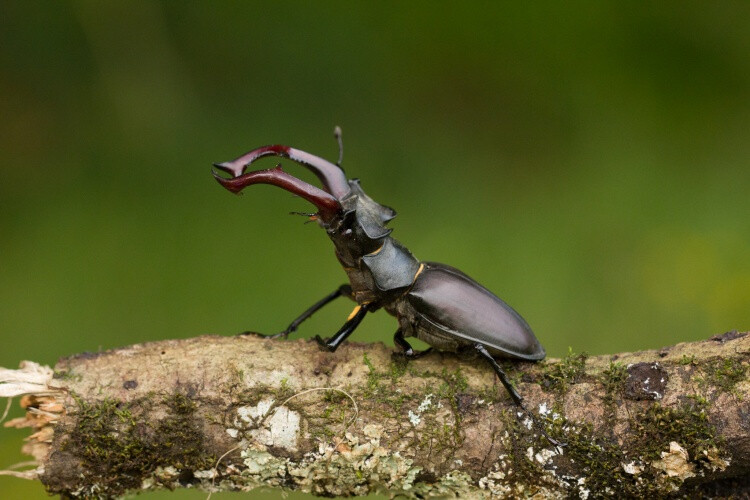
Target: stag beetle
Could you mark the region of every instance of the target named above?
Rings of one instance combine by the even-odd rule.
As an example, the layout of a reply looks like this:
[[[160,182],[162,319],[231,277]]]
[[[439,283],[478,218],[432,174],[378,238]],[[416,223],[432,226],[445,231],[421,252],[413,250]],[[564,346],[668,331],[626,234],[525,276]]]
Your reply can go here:
[[[277,145],[264,146],[249,152],[232,161],[213,164],[216,168],[233,176],[227,179],[214,170],[213,176],[227,190],[236,193],[253,184],[271,184],[299,196],[316,206],[318,212],[307,215],[324,229],[335,246],[336,255],[348,276],[349,281],[307,309],[283,331],[270,337],[286,337],[317,311],[338,297],[345,296],[358,303],[343,326],[328,340],[315,337],[321,348],[333,352],[357,327],[367,314],[382,308],[397,318],[399,327],[394,336],[394,342],[408,359],[425,353],[415,352],[404,337],[415,337],[440,350],[455,352],[473,351],[489,363],[517,406],[530,416],[550,442],[556,445],[562,444],[549,437],[531,412],[526,409],[520,395],[494,357],[537,362],[545,357],[545,352],[525,320],[505,302],[462,272],[444,264],[420,261],[402,244],[390,236],[392,230],[385,225],[397,215],[393,209],[375,202],[362,189],[358,179],[348,180],[341,166],[343,154],[340,128],[336,127],[335,134],[339,144],[339,158],[336,164],[292,147]],[[274,168],[245,173],[250,164],[265,156],[285,157],[307,168],[318,177],[323,186],[322,190],[286,173],[279,164]]]

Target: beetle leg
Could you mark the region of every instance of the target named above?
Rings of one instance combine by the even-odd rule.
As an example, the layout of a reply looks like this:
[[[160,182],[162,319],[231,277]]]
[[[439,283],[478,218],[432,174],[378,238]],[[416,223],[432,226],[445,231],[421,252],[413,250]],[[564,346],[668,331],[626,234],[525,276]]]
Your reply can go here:
[[[415,351],[412,347],[404,337],[401,327],[395,332],[393,340],[395,345],[401,349],[401,353],[394,353],[394,355],[401,355],[409,359],[416,359],[432,351],[433,348],[431,347],[423,351]]]
[[[351,297],[352,293],[351,286],[348,284],[343,284],[333,292],[314,304],[306,310],[289,325],[286,329],[272,336],[275,338],[280,337],[286,338],[291,333],[297,330],[300,324],[306,320],[323,307],[342,295]]]
[[[295,319],[290,324],[286,329],[278,333],[268,335],[255,332],[243,332],[238,335],[253,335],[265,338],[282,338],[286,339],[290,333],[296,331],[300,324],[311,317],[314,313],[321,309],[326,305],[342,295],[350,297],[353,295],[350,284],[343,284],[334,291],[311,306]]]
[[[533,413],[528,410],[523,403],[523,399],[512,384],[505,372],[483,345],[476,343],[474,348],[483,358],[489,362],[498,377],[515,403],[531,420],[548,441],[554,446],[566,446],[566,443],[562,443],[554,439],[549,435]]]
[[[368,311],[370,304],[364,304],[357,307],[353,314],[334,336],[327,340],[323,340],[320,336],[315,336],[315,339],[321,348],[334,353],[340,345],[358,326]]]

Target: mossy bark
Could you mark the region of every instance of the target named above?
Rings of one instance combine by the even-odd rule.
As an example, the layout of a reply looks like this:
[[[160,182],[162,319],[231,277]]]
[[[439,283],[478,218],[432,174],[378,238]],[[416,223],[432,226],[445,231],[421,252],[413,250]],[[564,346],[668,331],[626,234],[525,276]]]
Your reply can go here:
[[[61,359],[45,390],[23,398],[29,416],[9,423],[34,427],[37,432],[27,447],[40,464],[35,473],[51,494],[113,497],[141,489],[194,487],[210,490],[248,490],[260,486],[302,490],[325,496],[361,495],[376,491],[416,498],[441,495],[475,498],[522,494],[555,497],[664,497],[676,493],[724,495],[747,486],[746,476],[750,468],[750,385],[747,374],[750,357],[750,334],[733,332],[702,342],[681,344],[660,350],[592,357],[575,354],[541,363],[505,363],[527,405],[554,438],[567,443],[563,449],[552,446],[524,414],[518,413],[487,365],[440,352],[407,363],[392,356],[392,349],[380,344],[346,344],[333,354],[320,351],[314,341],[273,341],[252,336],[199,338],[148,343],[110,351]]]

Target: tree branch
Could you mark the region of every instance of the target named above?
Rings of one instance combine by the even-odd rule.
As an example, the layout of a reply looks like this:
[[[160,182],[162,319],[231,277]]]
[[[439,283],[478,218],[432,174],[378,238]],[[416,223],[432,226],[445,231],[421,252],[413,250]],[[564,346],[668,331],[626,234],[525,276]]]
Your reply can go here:
[[[660,497],[676,491],[691,494],[716,494],[747,486],[746,474],[750,469],[750,391],[747,374],[750,350],[750,334],[731,332],[703,342],[679,344],[662,350],[593,357],[575,355],[542,363],[505,363],[526,403],[554,438],[568,443],[565,448],[553,448],[516,409],[485,363],[437,352],[408,363],[392,357],[392,350],[381,344],[346,344],[333,354],[321,352],[313,341],[276,341],[249,336],[227,337],[212,336],[150,343],[62,359],[53,370],[25,361],[19,370],[0,370],[0,396],[24,395],[20,402],[27,414],[4,425],[34,429],[23,449],[36,459],[33,470],[2,472],[42,481],[49,492],[72,496],[119,496],[131,491],[156,488],[198,487],[207,490],[249,490],[259,486],[295,489],[326,496],[361,495],[376,491],[421,498],[436,495],[482,498],[497,495]]]

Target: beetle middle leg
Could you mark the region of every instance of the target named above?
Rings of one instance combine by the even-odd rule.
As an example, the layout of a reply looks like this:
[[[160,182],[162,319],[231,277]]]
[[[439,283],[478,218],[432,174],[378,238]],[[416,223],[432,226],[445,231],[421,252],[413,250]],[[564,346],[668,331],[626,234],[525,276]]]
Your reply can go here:
[[[394,353],[394,356],[402,356],[408,359],[416,359],[431,352],[434,349],[431,347],[422,351],[415,351],[404,336],[401,327],[394,333],[394,344],[402,351]]]
[[[348,336],[352,334],[359,325],[364,317],[371,308],[371,304],[364,304],[355,308],[353,313],[347,321],[334,336],[327,340],[324,340],[318,335],[314,337],[321,348],[334,353],[340,345]]]
[[[554,439],[549,435],[533,413],[528,410],[523,403],[523,399],[515,388],[505,372],[502,368],[482,344],[476,343],[473,348],[491,365],[497,376],[517,406],[530,418],[537,428],[553,446],[563,446],[567,445]]]

